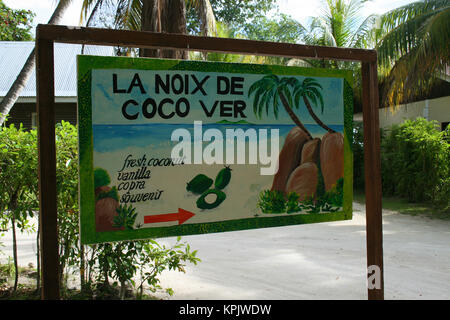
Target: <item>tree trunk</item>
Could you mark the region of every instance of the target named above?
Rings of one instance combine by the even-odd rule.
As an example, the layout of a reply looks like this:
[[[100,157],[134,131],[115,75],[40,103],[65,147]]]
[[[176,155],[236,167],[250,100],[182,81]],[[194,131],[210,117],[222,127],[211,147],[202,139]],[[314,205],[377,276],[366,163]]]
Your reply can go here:
[[[119,296],[120,300],[124,300],[125,298],[126,291],[127,287],[126,285],[126,281],[120,281],[120,291]]]
[[[95,5],[90,14],[85,26],[88,27],[89,27],[94,18],[95,15],[99,8],[101,7],[102,1],[100,0],[101,1],[97,1]],[[83,42],[81,50],[81,55],[84,55],[85,48],[85,44]]]
[[[16,218],[15,216],[17,207],[18,191],[15,191],[12,195],[9,204],[9,208],[11,215],[12,213],[11,220],[12,225],[13,243],[13,257],[15,272],[15,277],[13,290],[14,292],[17,290],[18,284],[19,271],[18,266],[17,243],[16,230]]]
[[[34,69],[35,61],[35,49],[33,49],[30,54],[25,63],[22,69],[19,73],[16,79],[9,90],[6,95],[0,103],[0,125],[2,125],[13,106],[17,100],[30,77]],[[72,0],[60,0],[55,10],[48,23],[49,24],[58,24],[62,17],[65,11],[69,6]]]
[[[163,32],[170,33],[186,34],[186,6],[184,0],[143,0],[143,4],[141,16],[141,31]],[[187,59],[188,57],[187,51],[183,50],[166,50],[150,49],[140,49],[140,55],[144,57],[158,57],[178,59]]]
[[[36,240],[36,251],[37,269],[36,290],[36,292],[40,292],[40,280],[41,276],[40,269],[40,224],[38,223],[37,235]]]
[[[60,262],[59,267],[59,271],[58,269],[59,274],[59,278],[60,288],[62,288],[66,289],[64,279],[64,272],[65,264],[64,262]]]
[[[160,0],[163,5],[161,7],[161,31],[163,32],[181,34],[187,34],[186,19],[186,9],[185,0]],[[187,51],[183,50],[162,50],[162,58],[181,59],[188,59],[188,55]]]
[[[142,0],[141,25],[141,31],[161,32],[161,11],[160,13],[161,0]],[[140,50],[139,56],[143,57],[160,57],[160,49],[151,49],[145,48]]]
[[[90,285],[92,281],[92,274],[93,270],[92,269],[93,267],[91,262],[95,259],[94,258],[96,251],[97,247],[96,245],[92,245],[91,248],[91,256],[92,257],[88,258],[88,266],[87,281],[89,284]]]
[[[309,139],[312,139],[312,137],[310,133],[298,118],[292,110],[287,101],[287,100],[282,92],[278,91],[282,104],[288,114],[296,125],[299,127],[308,135]]]
[[[217,31],[216,22],[213,10],[211,4],[209,0],[198,0],[195,6],[196,8],[197,14],[200,21],[200,31],[202,36],[218,36]],[[202,58],[206,61],[208,57],[208,52],[201,52]]]
[[[216,22],[213,10],[211,4],[209,0],[199,0],[196,7],[197,11],[200,21],[200,31],[203,36],[218,36],[217,31]]]
[[[85,254],[84,245],[81,244],[81,241],[80,244],[80,282],[81,292],[83,292],[85,291],[86,283],[86,276],[85,278],[86,271]]]
[[[335,131],[322,122],[316,115],[312,109],[312,108],[308,100],[305,96],[303,96],[303,100],[311,116],[316,122],[319,125],[324,129],[331,133],[334,133]]]
[[[15,277],[13,290],[14,292],[17,290],[18,284],[18,280],[19,272],[18,265],[17,246],[16,230],[15,221],[16,223],[15,216],[15,210],[13,210],[12,215],[12,223],[13,243],[13,256],[15,271]]]

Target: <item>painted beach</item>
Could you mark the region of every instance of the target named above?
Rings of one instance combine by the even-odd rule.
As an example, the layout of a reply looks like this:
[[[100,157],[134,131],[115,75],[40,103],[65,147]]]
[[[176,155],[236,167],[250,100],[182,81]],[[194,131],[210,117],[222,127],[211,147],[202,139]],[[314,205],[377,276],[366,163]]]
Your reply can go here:
[[[151,124],[134,125],[93,125],[94,149],[94,168],[102,168],[108,172],[111,180],[109,186],[117,188],[119,203],[125,206],[133,206],[137,215],[133,224],[134,228],[150,227],[144,220],[144,216],[165,214],[175,212],[180,208],[196,214],[184,223],[188,224],[205,223],[220,220],[230,220],[255,217],[268,217],[274,214],[264,214],[258,204],[262,191],[271,189],[274,179],[273,175],[261,175],[262,164],[248,164],[250,146],[251,140],[245,140],[246,164],[237,164],[237,148],[230,150],[225,147],[227,141],[223,141],[223,154],[234,152],[234,163],[225,164],[225,155],[223,163],[211,164],[193,164],[194,144],[196,138],[194,125],[184,124]],[[216,208],[202,209],[198,206],[199,195],[187,190],[187,184],[198,175],[204,175],[213,181],[209,187],[213,188],[218,175],[227,165],[231,170],[231,176],[227,185],[221,190],[226,197]],[[245,132],[250,129],[259,132],[264,129],[269,140],[272,130],[277,130],[279,141],[277,150],[271,150],[271,142],[261,139],[258,134],[258,146],[265,144],[270,155],[274,151],[274,160],[278,163],[278,157],[288,135],[296,125],[273,125],[227,124],[212,123],[202,125],[202,134],[211,128],[221,131],[225,140],[227,130],[241,129]],[[170,162],[172,150],[179,142],[170,140],[176,129],[185,129],[191,133],[192,141],[192,159],[183,163]],[[321,138],[327,132],[318,125],[305,125],[314,138]],[[151,227],[160,226],[169,226],[177,224],[171,221],[152,223]],[[332,126],[336,132],[343,132],[343,125]],[[212,142],[200,141],[203,150]],[[304,210],[295,212],[295,214],[306,214]],[[279,215],[294,214],[279,212]],[[147,196],[144,202],[143,198],[149,194],[154,196]]]

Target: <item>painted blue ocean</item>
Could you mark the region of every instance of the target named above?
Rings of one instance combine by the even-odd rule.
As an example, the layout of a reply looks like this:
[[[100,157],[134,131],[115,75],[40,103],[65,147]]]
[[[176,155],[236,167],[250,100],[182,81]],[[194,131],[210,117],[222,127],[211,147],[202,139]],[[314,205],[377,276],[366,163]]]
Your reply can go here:
[[[172,132],[179,128],[186,129],[190,132],[192,137],[194,136],[194,124],[153,124],[125,125],[93,125],[94,151],[99,152],[112,152],[130,147],[145,148],[162,151],[164,150],[168,151],[179,142],[171,141]],[[214,123],[212,124],[203,124],[202,128],[203,132],[209,129],[217,129],[221,131],[225,137],[226,129],[241,129],[245,131],[248,129],[254,129],[258,132],[261,129],[267,129],[270,138],[270,129],[279,129],[280,147],[281,147],[285,137],[288,133],[295,125],[264,125],[242,124],[220,124]],[[327,132],[324,129],[317,125],[306,124],[305,126],[313,136],[321,136]],[[328,125],[337,132],[343,132],[343,125]]]

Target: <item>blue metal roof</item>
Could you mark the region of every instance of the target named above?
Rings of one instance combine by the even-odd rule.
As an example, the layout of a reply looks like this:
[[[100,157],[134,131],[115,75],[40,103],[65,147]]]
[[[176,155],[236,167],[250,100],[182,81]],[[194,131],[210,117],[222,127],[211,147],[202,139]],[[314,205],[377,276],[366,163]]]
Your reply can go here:
[[[55,97],[77,97],[77,73],[76,56],[81,54],[82,45],[76,44],[71,44],[55,43],[54,48],[55,70]],[[19,73],[30,53],[35,46],[35,42],[0,41],[0,97],[4,97]],[[85,46],[84,54],[89,55],[110,56],[114,56],[114,48],[103,46]],[[35,70],[31,76],[21,94],[20,98],[36,98],[36,83]]]

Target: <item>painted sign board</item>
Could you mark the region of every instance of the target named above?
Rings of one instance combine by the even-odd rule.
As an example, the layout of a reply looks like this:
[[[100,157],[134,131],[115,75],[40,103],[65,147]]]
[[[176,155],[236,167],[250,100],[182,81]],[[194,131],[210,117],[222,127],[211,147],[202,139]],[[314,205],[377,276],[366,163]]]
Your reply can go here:
[[[78,56],[78,101],[80,188],[80,225],[82,243],[92,243],[238,230],[351,219],[352,213],[352,107],[351,71],[263,65],[116,57]]]

